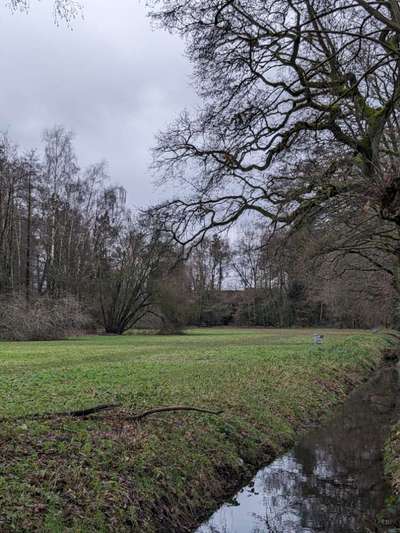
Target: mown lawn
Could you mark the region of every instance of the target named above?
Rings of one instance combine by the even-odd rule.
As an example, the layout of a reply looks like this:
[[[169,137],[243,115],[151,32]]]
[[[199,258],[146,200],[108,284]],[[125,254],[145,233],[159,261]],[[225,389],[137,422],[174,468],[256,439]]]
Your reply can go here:
[[[183,336],[128,335],[123,337],[90,337],[58,342],[34,343],[0,343],[0,531],[133,531],[144,532],[189,530],[222,497],[259,466],[293,443],[300,431],[323,416],[378,364],[384,338],[370,333],[326,330],[326,342],[321,346],[312,345],[313,330],[271,330],[216,329],[212,330],[194,330]],[[113,402],[123,404],[122,408],[84,420],[58,417],[48,420],[25,419],[24,415],[72,410]],[[126,416],[151,407],[176,404],[225,410],[222,416],[180,412],[155,415],[138,422],[123,420]]]

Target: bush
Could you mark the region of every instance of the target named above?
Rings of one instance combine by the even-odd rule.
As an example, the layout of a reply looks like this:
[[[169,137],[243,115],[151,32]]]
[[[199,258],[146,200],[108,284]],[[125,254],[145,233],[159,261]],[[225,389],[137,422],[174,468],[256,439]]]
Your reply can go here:
[[[234,307],[232,304],[219,303],[215,303],[207,306],[203,310],[201,314],[201,323],[208,327],[219,326],[225,326],[230,324],[233,321]]]
[[[76,334],[89,329],[91,325],[91,319],[83,310],[78,301],[72,297],[56,300],[41,298],[29,303],[22,297],[17,296],[2,302],[0,309],[0,339],[13,341],[44,340],[56,340],[63,339],[70,335]]]
[[[161,320],[161,327],[158,333],[166,335],[182,334],[190,321],[191,316],[192,304],[190,300],[190,294],[183,282],[178,276],[174,277],[171,274],[170,277],[163,280],[159,283],[156,308]]]

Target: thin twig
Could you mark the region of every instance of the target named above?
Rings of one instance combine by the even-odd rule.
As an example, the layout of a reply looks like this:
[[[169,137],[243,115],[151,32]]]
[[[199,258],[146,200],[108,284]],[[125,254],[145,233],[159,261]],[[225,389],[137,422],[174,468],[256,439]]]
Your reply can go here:
[[[136,415],[131,416],[126,420],[133,420],[138,421],[148,416],[158,413],[170,412],[179,411],[192,411],[214,415],[220,415],[224,412],[222,410],[216,411],[205,409],[193,407],[183,406],[168,406],[164,407],[160,407],[151,409],[143,412]]]

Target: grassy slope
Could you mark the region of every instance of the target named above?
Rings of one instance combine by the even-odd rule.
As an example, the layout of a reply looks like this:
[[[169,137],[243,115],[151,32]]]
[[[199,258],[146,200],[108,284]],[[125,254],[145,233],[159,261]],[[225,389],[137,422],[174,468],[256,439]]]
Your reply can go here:
[[[54,343],[0,343],[0,416],[7,417],[30,413],[76,409],[106,402],[120,401],[128,411],[137,411],[157,405],[182,404],[225,409],[225,414],[220,417],[191,413],[178,413],[155,416],[139,423],[121,423],[117,412],[102,419],[1,422],[0,429],[0,531],[83,531],[184,531],[184,525],[192,526],[199,511],[206,512],[234,485],[295,440],[297,432],[322,415],[337,402],[377,364],[382,338],[360,333],[348,338],[349,332],[330,332],[326,343],[321,347],[311,345],[312,331],[218,330],[198,330],[179,337],[133,336],[117,337],[94,337]]]

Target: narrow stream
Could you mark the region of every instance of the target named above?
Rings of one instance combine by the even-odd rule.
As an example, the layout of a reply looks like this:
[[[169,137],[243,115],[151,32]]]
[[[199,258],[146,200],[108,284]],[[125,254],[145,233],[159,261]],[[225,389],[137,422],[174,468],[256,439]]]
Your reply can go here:
[[[388,490],[384,480],[383,467],[383,447],[399,406],[399,377],[397,368],[385,367],[374,375],[370,381],[355,391],[325,426],[306,435],[293,450],[258,472],[251,484],[241,490],[231,503],[224,504],[209,520],[198,529],[196,533],[298,533],[302,532],[347,533],[374,531],[373,526],[377,514],[383,509]]]

